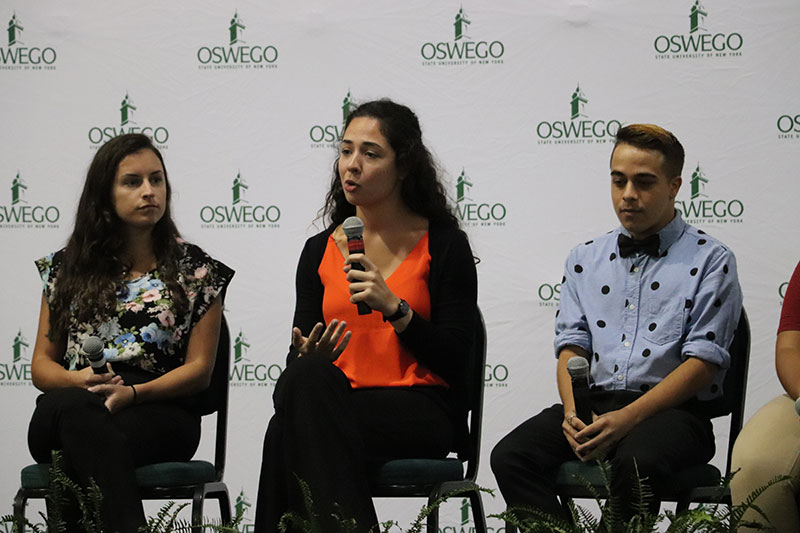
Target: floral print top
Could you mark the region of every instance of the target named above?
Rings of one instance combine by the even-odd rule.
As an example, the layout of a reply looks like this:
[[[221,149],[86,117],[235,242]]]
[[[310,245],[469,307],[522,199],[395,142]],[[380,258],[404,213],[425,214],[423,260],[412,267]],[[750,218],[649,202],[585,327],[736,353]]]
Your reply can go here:
[[[163,374],[183,364],[190,331],[208,309],[213,301],[228,285],[234,273],[229,267],[207,255],[201,248],[181,241],[184,253],[179,262],[179,284],[185,289],[189,304],[188,312],[175,317],[172,299],[165,283],[160,278],[157,268],[138,278],[122,282],[118,291],[116,313],[109,317],[96,316],[94,321],[79,323],[71,317],[63,366],[70,370],[81,369],[89,364],[80,348],[87,337],[93,335],[100,338],[105,344],[104,356],[111,363],[124,361],[128,364],[158,375]],[[52,304],[53,292],[64,251],[60,250],[35,262],[44,283],[44,292],[48,302]]]

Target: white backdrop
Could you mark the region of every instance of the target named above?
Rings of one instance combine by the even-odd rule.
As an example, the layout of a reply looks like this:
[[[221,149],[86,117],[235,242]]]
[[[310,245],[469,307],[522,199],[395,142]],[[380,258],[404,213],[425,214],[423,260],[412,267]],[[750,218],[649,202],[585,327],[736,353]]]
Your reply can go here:
[[[69,233],[86,169],[99,144],[122,132],[144,131],[161,147],[175,192],[176,222],[186,237],[238,271],[228,294],[227,315],[234,338],[241,334],[233,370],[226,480],[233,493],[246,503],[246,529],[252,527],[261,443],[271,408],[271,393],[284,361],[294,300],[293,271],[304,240],[319,229],[313,223],[328,185],[345,100],[361,101],[387,96],[411,106],[420,116],[427,144],[435,153],[478,257],[480,301],[490,332],[480,484],[495,488],[487,457],[496,441],[522,420],[557,399],[551,332],[564,259],[570,247],[615,227],[607,169],[612,136],[621,123],[655,122],[673,131],[686,147],[687,161],[677,205],[689,221],[727,243],[735,251],[753,334],[747,415],[780,391],[773,365],[773,342],[785,285],[800,255],[795,219],[800,151],[799,6],[796,1],[650,0],[521,0],[452,2],[361,0],[346,3],[317,0],[138,2],[134,5],[80,0],[71,2],[2,0],[0,14],[9,31],[0,40],[0,180],[8,189],[0,195],[3,297],[0,325],[0,393],[3,427],[0,499],[10,506],[22,466],[30,462],[25,433],[37,392],[28,381],[41,286],[32,261],[63,245]],[[421,502],[380,501],[379,516],[408,523]],[[446,507],[442,531],[470,531],[460,500]],[[500,495],[486,502],[489,513],[504,508]],[[718,425],[719,449],[726,446],[725,425]],[[198,455],[211,454],[207,440]]]

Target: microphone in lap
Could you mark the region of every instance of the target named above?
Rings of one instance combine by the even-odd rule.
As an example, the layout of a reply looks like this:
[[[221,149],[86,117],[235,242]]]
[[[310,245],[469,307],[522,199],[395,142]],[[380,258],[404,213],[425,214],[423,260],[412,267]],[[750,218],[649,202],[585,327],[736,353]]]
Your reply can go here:
[[[344,220],[342,227],[347,238],[349,254],[359,253],[361,254],[365,253],[363,237],[364,223],[358,216],[351,216]],[[366,302],[357,302],[358,315],[365,315],[369,314],[373,311]],[[356,262],[350,265],[353,270],[365,271],[364,266]]]
[[[571,378],[572,388],[575,405],[576,415],[584,424],[588,425],[592,423],[592,407],[589,392],[589,363],[584,357],[576,356],[568,360],[567,365],[567,370]]]
[[[82,344],[82,349],[86,355],[95,374],[103,374],[108,372],[106,361],[104,354],[104,344],[97,336],[88,336]]]

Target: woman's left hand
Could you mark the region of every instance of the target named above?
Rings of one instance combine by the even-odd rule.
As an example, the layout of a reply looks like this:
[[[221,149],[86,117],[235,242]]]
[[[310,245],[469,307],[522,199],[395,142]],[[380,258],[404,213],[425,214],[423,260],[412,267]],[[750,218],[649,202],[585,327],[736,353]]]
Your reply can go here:
[[[374,310],[390,316],[397,310],[400,300],[388,287],[380,272],[367,256],[363,254],[352,254],[346,259],[344,270],[346,274],[346,279],[350,282],[349,289],[351,295],[350,299],[351,303],[366,302]],[[357,270],[350,267],[354,263],[359,263],[364,267],[364,271]]]
[[[87,388],[91,392],[97,394],[105,398],[105,406],[112,414],[132,405],[134,401],[134,391],[131,385],[111,384],[102,384]]]

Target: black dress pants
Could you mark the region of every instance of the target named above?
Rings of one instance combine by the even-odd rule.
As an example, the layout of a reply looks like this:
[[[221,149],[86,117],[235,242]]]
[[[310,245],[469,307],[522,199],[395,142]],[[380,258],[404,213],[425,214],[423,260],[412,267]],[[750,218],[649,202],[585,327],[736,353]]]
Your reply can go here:
[[[453,449],[454,432],[446,390],[440,387],[420,387],[352,389],[348,379],[340,369],[321,356],[302,356],[291,363],[279,379],[273,397],[275,413],[268,425],[264,443],[255,521],[255,532],[275,532],[281,517],[288,511],[306,517],[304,502],[297,479],[301,480],[309,487],[314,513],[318,516],[323,531],[332,531],[338,519],[355,519],[359,532],[375,530],[378,524],[367,476],[371,468],[391,458],[443,458]]]
[[[165,461],[186,461],[191,459],[199,443],[200,433],[200,417],[183,407],[172,403],[149,403],[131,406],[112,415],[104,405],[103,398],[82,388],[64,388],[48,392],[38,397],[36,407],[30,423],[28,437],[29,449],[34,459],[41,464],[51,462],[51,450],[62,450],[66,474],[85,486],[92,478],[103,493],[102,517],[108,532],[133,533],[146,522],[135,478],[135,467]],[[77,509],[72,508],[64,510],[68,531],[76,530]]]
[[[665,478],[678,469],[707,463],[713,456],[715,448],[713,430],[709,420],[686,409],[674,408],[660,412],[637,425],[613,447],[607,457],[612,467],[612,493],[620,496],[624,517],[630,517],[633,513],[632,504],[636,467],[641,478],[646,478],[656,497],[651,507],[657,512],[659,491]],[[565,511],[559,504],[555,490],[556,477],[562,463],[577,459],[562,432],[563,405],[555,404],[523,423],[502,439],[494,448],[491,455],[491,466],[502,494],[508,507],[534,507],[549,513],[566,518]],[[620,392],[599,392],[592,395],[594,411],[600,414],[623,407],[637,398],[640,394]]]

